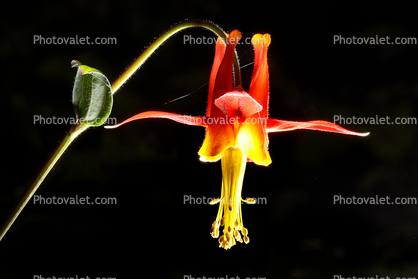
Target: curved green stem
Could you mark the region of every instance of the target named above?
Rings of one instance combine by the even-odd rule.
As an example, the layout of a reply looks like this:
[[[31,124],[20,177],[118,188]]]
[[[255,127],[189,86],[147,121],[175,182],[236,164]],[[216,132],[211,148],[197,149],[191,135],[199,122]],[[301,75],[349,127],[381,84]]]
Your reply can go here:
[[[86,130],[89,126],[80,123],[72,126],[63,139],[57,147],[44,166],[30,187],[25,193],[21,200],[14,210],[5,224],[2,228],[0,232],[0,242],[5,235],[19,215],[43,181],[70,144],[71,144],[76,137]]]
[[[112,85],[112,90],[114,94],[134,73],[150,56],[161,44],[173,35],[184,29],[192,27],[200,27],[205,28],[213,32],[220,37],[226,42],[227,38],[226,33],[219,28],[219,27],[212,23],[204,21],[190,20],[192,21],[185,21],[171,28],[152,43],[119,77]],[[235,81],[234,82],[236,86],[241,84],[241,79],[239,63],[237,54],[235,51],[234,64]]]

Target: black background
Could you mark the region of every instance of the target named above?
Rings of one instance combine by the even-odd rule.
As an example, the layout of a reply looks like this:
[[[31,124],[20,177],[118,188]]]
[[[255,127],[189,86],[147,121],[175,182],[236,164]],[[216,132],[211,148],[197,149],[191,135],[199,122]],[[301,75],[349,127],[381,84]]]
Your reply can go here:
[[[301,131],[271,134],[269,148],[273,162],[268,168],[248,164],[244,182],[243,197],[266,197],[267,205],[243,205],[243,218],[251,240],[248,245],[239,244],[228,251],[218,248],[218,242],[210,236],[209,229],[216,216],[217,206],[184,204],[183,197],[219,197],[221,188],[221,163],[201,163],[196,154],[204,138],[204,128],[183,125],[166,120],[144,120],[113,130],[100,128],[89,129],[73,143],[36,193],[45,197],[117,197],[117,205],[28,205],[0,244],[0,278],[27,278],[55,276],[138,278],[236,277],[243,278],[320,278],[376,276],[405,277],[418,275],[418,205],[333,205],[334,194],[349,197],[417,197],[417,125],[341,125],[346,128],[372,134],[365,138],[309,131]],[[418,84],[417,79],[417,45],[342,45],[333,43],[333,35],[348,37],[418,37],[416,8],[396,2],[326,5],[288,1],[262,2],[185,1],[168,3],[153,1],[105,1],[93,1],[16,3],[3,10],[1,21],[0,55],[2,70],[2,181],[0,189],[0,219],[4,221],[71,125],[34,125],[34,116],[51,117],[74,117],[71,101],[72,86],[76,72],[69,64],[74,59],[100,70],[113,82],[136,57],[157,37],[173,25],[186,19],[203,19],[212,21],[228,32],[238,28],[246,39],[256,33],[269,33],[273,39],[269,51],[270,81],[270,117],[289,120],[333,120],[334,114],[346,117],[417,117]],[[213,37],[212,33],[196,28],[186,30],[172,38],[158,50],[115,96],[112,114],[119,122],[137,113],[149,110],[161,110],[190,115],[204,115],[206,110],[207,84],[214,55],[214,45],[183,44],[184,35]],[[116,45],[34,45],[34,34],[45,37],[116,37]],[[253,61],[252,45],[238,45],[238,52],[243,66]],[[252,64],[242,69],[244,87],[248,89],[252,73]],[[186,98],[169,102],[188,93]]]

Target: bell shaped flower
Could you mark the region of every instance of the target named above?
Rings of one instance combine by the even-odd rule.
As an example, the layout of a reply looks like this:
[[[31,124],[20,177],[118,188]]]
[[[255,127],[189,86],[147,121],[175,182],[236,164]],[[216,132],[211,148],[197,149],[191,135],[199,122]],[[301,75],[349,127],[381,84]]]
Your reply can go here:
[[[204,161],[213,162],[221,160],[222,174],[222,187],[220,199],[212,200],[211,204],[220,204],[217,216],[210,230],[211,236],[217,239],[223,226],[222,235],[219,239],[219,246],[227,250],[239,242],[249,243],[248,231],[243,225],[241,206],[241,202],[256,203],[253,199],[242,200],[241,195],[244,175],[247,161],[260,165],[267,166],[272,162],[268,150],[268,133],[305,129],[323,131],[360,136],[365,136],[369,133],[359,133],[347,130],[333,123],[325,121],[316,121],[300,122],[272,119],[268,118],[269,86],[269,78],[267,52],[271,39],[269,34],[255,34],[251,40],[254,47],[254,70],[248,93],[239,85],[233,87],[233,61],[235,48],[241,38],[241,33],[235,29],[228,36],[227,42],[222,41],[219,37],[216,45],[215,56],[209,82],[207,111],[205,116],[189,116],[159,111],[149,111],[138,114],[117,125],[107,128],[115,128],[134,120],[149,118],[163,118],[170,119],[183,124],[201,126],[206,127],[206,133],[204,141],[199,151],[200,159]]]

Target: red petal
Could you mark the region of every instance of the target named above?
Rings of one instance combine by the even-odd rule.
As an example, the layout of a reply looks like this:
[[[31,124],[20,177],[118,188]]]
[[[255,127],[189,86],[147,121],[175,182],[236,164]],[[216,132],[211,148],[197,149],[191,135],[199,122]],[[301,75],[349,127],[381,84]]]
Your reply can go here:
[[[342,127],[331,122],[319,120],[313,121],[304,122],[288,121],[273,119],[267,119],[267,132],[279,132],[296,130],[300,129],[304,129],[322,131],[345,134],[349,135],[362,136],[366,136],[370,133],[360,133],[352,131],[342,128]]]
[[[206,116],[212,118],[216,121],[226,120],[225,115],[215,104],[215,101],[224,94],[232,91],[233,87],[232,82],[232,72],[234,51],[237,44],[242,36],[240,32],[235,30],[229,34],[226,47],[223,51],[223,45],[218,40],[214,63],[211,74],[209,89],[208,108]],[[214,161],[219,160],[224,150],[234,145],[235,135],[232,126],[227,124],[214,124],[212,125],[208,125],[204,141],[199,153],[203,160]],[[219,68],[217,69],[219,61],[220,63]],[[222,58],[222,52],[224,53]]]
[[[235,135],[233,125],[223,124],[211,124],[206,129],[206,133],[204,141],[198,153],[201,157],[201,160],[206,161],[216,161],[220,159],[223,151],[230,147],[234,147]]]
[[[206,127],[205,123],[205,119],[202,117],[196,117],[166,112],[158,111],[148,111],[136,115],[116,125],[112,126],[105,126],[105,128],[116,128],[127,123],[132,121],[137,120],[148,118],[164,118],[172,120],[183,124]]]
[[[252,79],[250,87],[249,94],[264,108],[259,115],[263,118],[268,118],[268,110],[269,88],[269,77],[267,55],[267,49],[270,43],[271,39],[269,34],[257,34],[253,36],[252,41],[254,48],[254,67]]]
[[[223,117],[224,114],[214,105],[214,101],[220,97],[224,94],[232,91],[233,87],[232,83],[233,73],[232,66],[233,68],[233,62],[234,52],[236,45],[241,37],[241,33],[235,29],[228,37],[227,44],[224,56],[217,72],[212,94],[210,102],[210,106],[208,103],[208,108],[210,107],[209,115],[206,116],[215,117]]]
[[[219,36],[216,44],[215,55],[215,56],[210,76],[209,83],[208,99],[206,116],[210,117],[212,103],[213,101],[213,94],[215,82],[219,68],[220,65],[224,57],[225,52],[226,48],[226,45],[223,40],[222,40]]]

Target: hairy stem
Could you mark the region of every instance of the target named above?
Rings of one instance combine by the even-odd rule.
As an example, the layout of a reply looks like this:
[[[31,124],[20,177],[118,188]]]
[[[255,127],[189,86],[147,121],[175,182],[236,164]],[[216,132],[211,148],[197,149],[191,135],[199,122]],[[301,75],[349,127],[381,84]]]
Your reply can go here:
[[[157,48],[173,35],[184,29],[194,27],[201,27],[207,29],[211,31],[221,38],[226,42],[227,38],[226,33],[222,31],[219,27],[214,24],[209,22],[203,21],[189,20],[191,21],[185,21],[176,25],[163,34],[158,38],[136,59],[119,77],[112,85],[112,90],[114,94],[134,73],[150,56]],[[239,63],[237,53],[235,52],[234,60],[235,86],[240,85],[241,83],[241,79]]]

